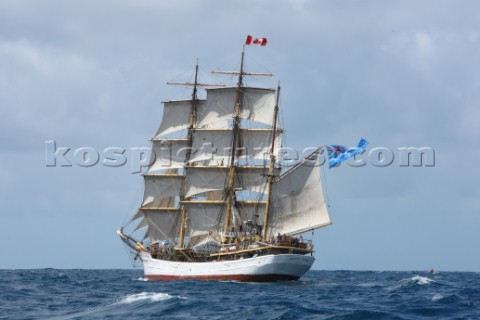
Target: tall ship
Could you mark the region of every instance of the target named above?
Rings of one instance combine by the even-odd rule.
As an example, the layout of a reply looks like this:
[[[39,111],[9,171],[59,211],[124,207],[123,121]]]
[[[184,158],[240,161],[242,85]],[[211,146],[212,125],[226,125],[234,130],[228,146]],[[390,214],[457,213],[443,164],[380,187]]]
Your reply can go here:
[[[332,224],[323,192],[321,173],[321,146],[293,165],[281,160],[283,128],[279,125],[279,107],[280,83],[276,89],[245,86],[243,77],[269,75],[244,71],[244,58],[245,46],[243,46],[239,71],[214,71],[239,77],[236,86],[207,85],[197,82],[198,66],[197,62],[194,82],[180,84],[193,86],[191,99],[166,101],[160,126],[152,140],[152,152],[150,164],[143,176],[144,192],[140,207],[128,223],[116,232],[143,265],[145,278],[151,280],[173,280],[182,279],[251,281],[260,282],[283,280],[297,280],[307,272],[315,261],[312,241],[303,238],[304,233]],[[196,98],[199,88],[206,89],[206,99]]]

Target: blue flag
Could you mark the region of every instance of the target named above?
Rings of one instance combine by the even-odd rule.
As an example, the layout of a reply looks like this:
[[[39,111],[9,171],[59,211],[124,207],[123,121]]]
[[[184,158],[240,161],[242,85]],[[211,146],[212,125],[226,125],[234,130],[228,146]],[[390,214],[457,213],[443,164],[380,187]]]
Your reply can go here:
[[[327,146],[327,148],[329,159],[329,168],[335,167],[339,165],[343,161],[354,156],[363,152],[368,145],[368,141],[362,138],[356,147],[347,148],[343,146],[335,145]]]

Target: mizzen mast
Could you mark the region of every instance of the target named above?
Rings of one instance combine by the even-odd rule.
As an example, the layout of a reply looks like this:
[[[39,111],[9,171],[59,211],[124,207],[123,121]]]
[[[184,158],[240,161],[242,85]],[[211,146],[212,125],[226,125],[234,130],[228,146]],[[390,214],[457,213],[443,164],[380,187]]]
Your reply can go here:
[[[280,82],[278,82],[276,101],[274,112],[273,124],[272,141],[272,145],[270,151],[270,159],[268,175],[267,182],[267,199],[265,207],[264,217],[263,232],[263,241],[267,241],[268,224],[270,204],[271,200],[271,191],[274,178],[274,173],[276,157],[274,152],[275,148],[275,142],[277,126],[278,112],[279,108],[280,86]]]

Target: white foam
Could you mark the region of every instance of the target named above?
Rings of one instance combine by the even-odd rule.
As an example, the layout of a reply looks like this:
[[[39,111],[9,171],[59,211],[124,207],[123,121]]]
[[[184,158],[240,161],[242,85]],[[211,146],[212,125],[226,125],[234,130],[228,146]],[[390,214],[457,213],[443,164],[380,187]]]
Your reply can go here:
[[[424,277],[417,275],[413,277],[409,280],[416,282],[418,284],[422,285],[431,283],[433,280],[427,277]]]
[[[401,280],[395,285],[388,288],[389,291],[394,291],[400,288],[413,284],[424,285],[429,284],[435,281],[427,277],[423,277],[419,275],[416,275],[410,278],[406,278]]]
[[[146,278],[141,277],[136,280],[138,281],[148,281],[148,279]]]
[[[432,301],[435,301],[433,302],[443,299],[443,296],[440,294],[436,294],[432,297]]]
[[[118,303],[123,304],[128,304],[140,301],[144,301],[146,300],[154,302],[162,301],[174,298],[175,297],[165,293],[143,292],[141,293],[128,295],[122,298],[118,301]]]

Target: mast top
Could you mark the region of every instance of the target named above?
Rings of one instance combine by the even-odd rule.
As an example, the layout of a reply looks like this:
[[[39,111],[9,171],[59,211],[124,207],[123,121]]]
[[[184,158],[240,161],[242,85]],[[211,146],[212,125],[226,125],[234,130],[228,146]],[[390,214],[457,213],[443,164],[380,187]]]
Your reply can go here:
[[[205,84],[201,83],[185,82],[168,82],[165,84],[170,85],[188,86],[192,86],[209,87],[224,87],[227,85],[223,84]]]
[[[210,72],[213,74],[220,74],[235,75],[239,75],[239,79],[241,79],[244,75],[251,76],[263,76],[270,77],[274,75],[271,73],[262,73],[250,72],[246,72],[243,70],[244,64],[244,62],[245,44],[243,44],[242,49],[241,58],[241,62],[240,71],[230,71],[214,70]]]
[[[243,72],[241,73],[237,71],[228,71],[214,70],[210,72],[213,74],[223,74],[238,75],[243,74],[241,75],[256,76],[273,76],[273,74],[271,73],[261,73],[247,72]]]
[[[195,81],[193,82],[168,82],[165,84],[170,85],[186,86],[203,87],[224,87],[227,85],[223,84],[214,84],[200,83],[197,81],[198,73],[198,59],[197,57],[195,72]]]

